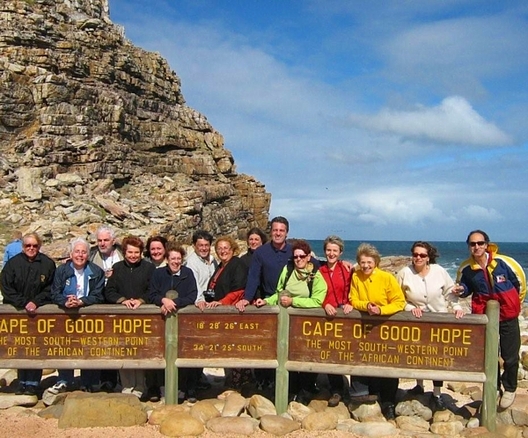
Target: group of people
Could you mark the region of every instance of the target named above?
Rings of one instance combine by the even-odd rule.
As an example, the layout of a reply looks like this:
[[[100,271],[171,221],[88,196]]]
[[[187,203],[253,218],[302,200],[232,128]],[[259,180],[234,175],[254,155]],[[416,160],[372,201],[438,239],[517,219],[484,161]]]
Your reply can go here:
[[[192,235],[193,252],[188,255],[182,246],[161,236],[152,236],[145,244],[136,236],[126,236],[119,247],[113,229],[103,226],[96,233],[97,245],[91,248],[86,240],[79,238],[71,240],[68,260],[56,268],[54,262],[40,251],[42,240],[33,232],[22,237],[22,252],[8,260],[1,273],[1,287],[5,302],[32,314],[41,305],[52,302],[67,309],[101,303],[121,304],[133,310],[145,303],[157,304],[164,316],[191,304],[202,309],[234,304],[241,313],[250,303],[258,307],[278,304],[285,307],[312,308],[323,307],[328,317],[335,317],[339,308],[346,315],[354,309],[373,315],[391,315],[406,309],[419,319],[426,312],[453,312],[456,319],[465,315],[458,298],[472,296],[472,313],[484,313],[486,302],[491,299],[498,300],[500,307],[500,353],[504,362],[504,370],[497,385],[501,390],[500,406],[505,409],[513,403],[517,386],[520,340],[518,318],[526,290],[526,279],[523,269],[515,260],[497,253],[498,248],[482,230],[471,231],[466,240],[470,257],[461,264],[455,283],[444,268],[437,264],[438,252],[429,242],[417,241],[411,247],[412,262],[395,276],[380,269],[380,254],[374,246],[364,243],[357,248],[356,265],[341,259],[345,243],[337,236],[327,236],[323,245],[325,261],[316,259],[308,242],[303,240],[288,241],[289,223],[285,217],[272,218],[269,243],[265,232],[255,227],[247,235],[248,251],[241,257],[237,242],[229,236],[215,238],[203,229]],[[328,375],[331,393],[328,405],[335,406],[345,399],[351,408],[358,404],[380,402],[385,418],[394,418],[398,378],[350,376],[350,391],[346,390],[343,375]],[[119,371],[122,391],[153,399],[159,398],[164,373],[134,369]],[[237,389],[252,381],[259,387],[273,387],[275,370],[254,370],[234,368],[226,371],[229,385]],[[292,399],[307,404],[317,391],[315,373],[290,373]],[[180,387],[188,401],[195,401],[202,375],[201,368],[180,369]],[[89,392],[99,384],[115,387],[116,377],[109,371],[82,370],[81,387]],[[19,393],[37,394],[42,370],[19,370]],[[62,392],[69,388],[73,379],[73,370],[60,370],[57,383],[51,390]],[[433,381],[433,399],[436,410],[446,409],[441,394],[442,381]],[[423,381],[418,381],[411,393],[424,394]],[[212,255],[213,242],[217,259]]]

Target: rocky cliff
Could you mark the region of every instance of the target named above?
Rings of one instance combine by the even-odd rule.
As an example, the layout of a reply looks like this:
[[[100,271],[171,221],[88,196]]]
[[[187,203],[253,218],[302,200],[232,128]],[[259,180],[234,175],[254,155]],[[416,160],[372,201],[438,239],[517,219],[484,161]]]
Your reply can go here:
[[[270,195],[262,184],[250,176],[237,173],[232,155],[224,146],[224,138],[209,123],[204,115],[187,106],[181,92],[179,79],[162,57],[133,46],[124,35],[124,30],[109,20],[108,0],[41,0],[9,1],[3,0],[0,4],[0,233],[4,238],[12,228],[40,232],[47,241],[59,240],[93,231],[101,223],[110,224],[124,232],[146,236],[156,232],[171,235],[187,243],[193,230],[203,227],[216,235],[228,234],[242,239],[251,226],[267,227]]]

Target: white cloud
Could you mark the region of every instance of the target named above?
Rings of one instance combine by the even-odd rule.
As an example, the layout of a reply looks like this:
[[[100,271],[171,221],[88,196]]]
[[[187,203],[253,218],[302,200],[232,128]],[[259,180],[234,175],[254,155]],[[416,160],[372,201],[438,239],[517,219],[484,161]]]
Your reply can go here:
[[[462,212],[466,218],[478,220],[483,222],[492,221],[503,219],[503,217],[498,211],[493,208],[489,208],[476,205],[470,205],[463,208]]]
[[[349,117],[353,125],[377,131],[387,132],[410,138],[421,139],[426,139],[434,142],[493,146],[509,144],[511,140],[508,135],[501,131],[498,127],[482,118],[463,97],[451,96],[443,100],[439,106],[429,108],[421,106],[412,111],[399,111],[388,109],[383,109],[375,116],[353,115]]]

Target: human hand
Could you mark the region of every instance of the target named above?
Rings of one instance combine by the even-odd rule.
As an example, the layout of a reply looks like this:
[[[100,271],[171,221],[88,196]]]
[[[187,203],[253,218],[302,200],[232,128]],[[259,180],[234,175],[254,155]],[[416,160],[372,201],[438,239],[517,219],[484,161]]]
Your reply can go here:
[[[421,318],[423,313],[421,309],[419,308],[413,308],[411,311],[412,314],[417,318]]]
[[[337,312],[335,308],[330,304],[326,304],[328,305],[325,305],[324,309],[327,315],[331,316],[335,316]]]
[[[243,299],[239,301],[235,304],[235,307],[241,312],[243,312],[244,311],[246,306],[249,305],[249,301],[245,299]]]
[[[33,314],[36,312],[37,306],[36,304],[30,301],[26,304],[25,309],[27,312],[28,313]]]
[[[204,301],[200,301],[195,303],[195,306],[199,308],[199,310],[203,312],[203,311],[206,307],[207,303]]]
[[[267,305],[267,302],[264,300],[260,298],[255,301],[255,306],[257,307],[261,307]]]
[[[207,303],[206,306],[207,309],[214,308],[222,305],[223,304],[219,301],[214,301]]]
[[[462,318],[465,314],[464,310],[460,309],[456,309],[458,310],[455,310],[455,318],[458,319]]]
[[[367,310],[370,315],[380,315],[381,313],[381,309],[376,305],[372,303],[369,303],[367,306]]]
[[[348,314],[349,313],[353,310],[353,306],[350,304],[344,304],[343,309],[344,314]]]
[[[284,307],[288,307],[292,305],[293,300],[291,296],[286,295],[282,295],[279,300],[281,305]]]

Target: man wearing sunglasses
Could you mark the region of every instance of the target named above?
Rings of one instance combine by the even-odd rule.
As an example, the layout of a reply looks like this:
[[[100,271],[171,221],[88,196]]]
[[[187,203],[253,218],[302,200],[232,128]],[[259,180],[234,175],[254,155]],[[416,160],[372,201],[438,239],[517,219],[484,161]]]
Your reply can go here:
[[[460,265],[457,275],[457,283],[452,291],[463,297],[472,295],[472,312],[476,314],[485,314],[487,300],[498,300],[500,308],[499,339],[501,357],[504,361],[502,377],[499,371],[498,388],[502,394],[499,405],[503,410],[510,407],[514,402],[517,385],[517,377],[519,365],[520,333],[518,318],[526,292],[526,276],[521,266],[512,258],[498,254],[498,246],[490,241],[489,237],[483,230],[475,230],[470,232],[466,240],[471,256]],[[504,389],[502,393],[501,384]]]
[[[51,303],[51,285],[53,281],[55,270],[55,262],[40,251],[42,243],[41,239],[35,232],[24,235],[22,242],[22,252],[9,260],[1,273],[1,285],[4,298],[4,304],[10,304],[19,309],[25,309],[28,315],[34,315],[38,307]],[[42,375],[42,370],[30,369],[18,370],[19,386],[15,393],[19,395],[38,395],[38,388]]]

